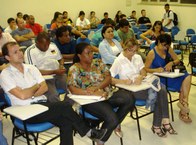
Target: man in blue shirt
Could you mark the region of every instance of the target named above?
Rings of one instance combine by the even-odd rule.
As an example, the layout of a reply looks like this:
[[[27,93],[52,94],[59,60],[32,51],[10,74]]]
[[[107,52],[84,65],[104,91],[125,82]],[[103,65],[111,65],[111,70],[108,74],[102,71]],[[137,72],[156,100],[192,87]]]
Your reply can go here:
[[[55,38],[54,42],[60,51],[63,57],[65,62],[68,61],[73,61],[73,59],[75,52],[76,40],[72,38],[71,37],[71,30],[68,28],[71,28],[67,26],[63,26],[59,28],[56,31],[56,40]]]

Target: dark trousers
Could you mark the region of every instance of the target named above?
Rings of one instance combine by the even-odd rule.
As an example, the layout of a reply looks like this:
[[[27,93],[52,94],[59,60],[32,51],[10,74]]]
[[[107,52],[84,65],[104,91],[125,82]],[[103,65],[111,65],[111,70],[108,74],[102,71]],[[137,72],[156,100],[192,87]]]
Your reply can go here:
[[[85,136],[86,134],[90,129],[90,128],[86,126],[84,122],[72,108],[72,107],[70,104],[70,103],[64,101],[62,102],[46,103],[42,103],[42,105],[48,106],[49,110],[30,119],[26,122],[33,123],[49,122],[51,123],[60,128],[60,145],[73,145],[73,129],[76,129],[78,133],[82,136]]]
[[[165,86],[161,84],[161,89],[158,93],[157,91],[157,96],[154,110],[153,119],[153,125],[156,126],[161,126],[162,120],[164,118],[169,118],[168,100],[167,96],[167,92]],[[134,97],[137,99],[141,99],[146,100],[148,96],[148,90],[142,90],[144,91],[134,92]]]
[[[58,89],[62,89],[67,93],[68,93],[67,89],[66,78],[66,74],[62,75],[56,75],[55,74],[54,79],[46,80],[46,82],[48,86],[48,90],[45,94],[45,95],[47,98],[49,102],[56,102],[60,101],[59,94],[57,90]]]
[[[104,121],[102,128],[107,128],[107,132],[105,136],[103,137],[102,141],[107,141],[112,133],[112,132],[123,120],[129,112],[133,109],[135,101],[134,102],[134,98],[131,92],[124,90],[120,89],[111,96],[108,100],[96,103],[94,103],[86,105],[83,106],[85,110],[94,116]],[[118,108],[117,112],[114,112],[113,108],[117,108],[118,106]]]

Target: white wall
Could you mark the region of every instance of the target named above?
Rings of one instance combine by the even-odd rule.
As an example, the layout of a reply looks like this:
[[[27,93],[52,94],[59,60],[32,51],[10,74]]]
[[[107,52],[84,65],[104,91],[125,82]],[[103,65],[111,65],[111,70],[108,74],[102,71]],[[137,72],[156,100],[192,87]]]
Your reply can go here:
[[[91,10],[95,11],[97,16],[101,19],[103,18],[103,14],[105,11],[109,12],[109,16],[113,19],[118,9],[128,16],[132,10],[137,10],[137,17],[140,17],[140,13],[141,9],[146,9],[147,13],[147,16],[151,19],[152,23],[157,20],[161,19],[164,12],[164,6],[160,5],[145,5],[137,4],[142,0],[61,0],[57,1],[53,0],[35,0],[31,1],[27,0],[1,0],[0,7],[0,23],[3,27],[7,27],[7,18],[11,17],[15,17],[17,12],[20,11],[24,13],[31,14],[35,16],[37,22],[43,25],[50,22],[52,18],[55,11],[59,11],[61,12],[65,10],[69,12],[70,17],[75,20],[77,17],[80,10],[85,11],[87,18]],[[188,28],[194,28],[196,31],[196,20],[194,15],[196,7],[180,6],[170,6],[178,15],[180,23],[179,26],[182,31],[184,31]],[[131,6],[126,6],[126,2],[131,2]]]

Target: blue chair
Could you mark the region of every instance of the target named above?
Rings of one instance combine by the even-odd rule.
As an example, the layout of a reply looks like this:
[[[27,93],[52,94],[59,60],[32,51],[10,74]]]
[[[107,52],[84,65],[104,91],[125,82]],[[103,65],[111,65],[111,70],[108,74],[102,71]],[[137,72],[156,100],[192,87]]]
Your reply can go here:
[[[21,136],[25,137],[28,145],[30,145],[30,141],[33,141],[29,137],[30,134],[33,138],[35,144],[38,145],[38,143],[39,133],[44,132],[54,127],[54,125],[48,122],[32,124],[30,123],[26,123],[26,121],[25,120],[21,120],[12,116],[11,115],[12,122],[14,126],[13,128],[12,137],[12,145],[14,145],[14,140],[19,137]],[[59,137],[59,135],[55,135],[53,134],[54,137],[50,137],[52,138],[43,143],[45,145],[49,143]],[[4,93],[5,98],[7,105],[11,107],[11,102],[8,96]]]
[[[186,31],[186,37],[188,37],[188,41],[190,41],[190,40],[193,34],[194,36],[195,34],[195,30],[191,28],[188,28]]]
[[[139,30],[143,32],[147,31],[148,29],[146,25],[142,24],[139,25]]]
[[[80,107],[79,112],[79,113],[83,118],[85,121],[86,122],[88,123],[91,128],[99,128],[101,122],[102,124],[103,121],[87,112],[86,112],[84,108]],[[120,144],[123,145],[123,140],[124,139],[120,138]],[[116,112],[118,108],[114,108],[115,113]],[[92,144],[95,145],[95,143],[92,139]]]
[[[135,36],[137,36],[137,32],[139,31],[139,28],[135,26],[130,27],[133,29]]]
[[[90,44],[90,40],[87,38],[83,39],[79,37],[76,41],[76,45],[77,44],[84,42]]]
[[[102,28],[104,24],[98,24],[97,26],[97,30],[98,29]]]

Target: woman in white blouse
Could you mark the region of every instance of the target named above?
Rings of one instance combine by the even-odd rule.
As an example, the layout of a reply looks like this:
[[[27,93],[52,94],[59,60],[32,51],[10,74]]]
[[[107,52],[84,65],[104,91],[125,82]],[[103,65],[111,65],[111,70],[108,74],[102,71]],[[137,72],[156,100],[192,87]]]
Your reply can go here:
[[[102,42],[99,45],[99,51],[101,55],[102,61],[106,64],[111,65],[114,61],[117,56],[121,53],[122,49],[121,44],[115,39],[114,38],[114,32],[113,34],[114,28],[111,26],[104,26],[102,30],[102,34],[101,32],[103,38]]]
[[[130,85],[135,84],[139,85],[142,81],[145,76],[146,76],[146,72],[144,68],[144,64],[140,55],[136,54],[138,45],[137,41],[134,39],[129,39],[125,42],[125,46],[122,53],[116,58],[113,64],[110,69],[111,74],[113,78],[112,79],[112,83],[115,84],[125,84]],[[175,131],[170,123],[169,118],[168,102],[166,89],[164,85],[161,85],[161,90],[157,92],[156,100],[154,109],[153,124],[151,130],[152,128],[153,133],[155,133],[160,137],[166,137],[167,132],[171,134],[177,134],[177,132]],[[133,92],[135,98],[137,99],[141,99],[146,100],[148,97],[148,89],[146,90],[139,91],[137,92]],[[119,77],[119,79],[114,78],[117,74]]]

